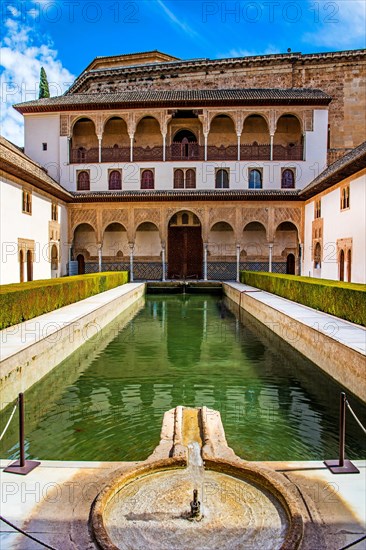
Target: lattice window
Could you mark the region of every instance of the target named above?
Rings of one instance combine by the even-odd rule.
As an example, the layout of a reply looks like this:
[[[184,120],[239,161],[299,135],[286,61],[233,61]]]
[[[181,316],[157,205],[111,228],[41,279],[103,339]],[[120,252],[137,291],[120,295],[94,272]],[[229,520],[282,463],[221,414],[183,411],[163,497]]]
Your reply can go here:
[[[179,168],[174,170],[174,188],[177,189],[185,189],[183,188],[189,189],[196,188],[196,173],[195,169],[183,169]]]
[[[314,204],[314,219],[321,218],[321,200],[319,199],[320,200],[316,200]]]
[[[346,186],[341,188],[341,210],[344,210],[349,208],[350,206],[350,189],[349,185]]]
[[[122,179],[121,172],[118,170],[112,170],[109,174],[109,190],[121,190],[122,188]]]
[[[226,169],[219,169],[216,171],[215,184],[215,188],[229,188],[229,171]]]
[[[154,172],[151,170],[143,170],[142,174],[141,175],[141,189],[154,189]]]
[[[281,182],[281,188],[284,189],[291,189],[295,188],[295,177],[294,170],[290,169],[285,169],[282,171]]]
[[[78,173],[77,178],[77,190],[80,191],[90,190],[90,175],[89,171],[87,171],[83,170]]]
[[[258,169],[249,169],[249,189],[261,189],[262,187],[262,171]]]
[[[22,198],[22,209],[23,213],[31,214],[32,212],[32,193],[29,191],[23,189]]]

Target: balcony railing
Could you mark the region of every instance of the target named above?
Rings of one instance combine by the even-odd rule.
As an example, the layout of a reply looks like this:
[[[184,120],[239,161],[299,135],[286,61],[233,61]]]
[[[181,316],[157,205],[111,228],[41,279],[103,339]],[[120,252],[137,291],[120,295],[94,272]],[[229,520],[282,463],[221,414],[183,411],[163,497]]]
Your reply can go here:
[[[179,143],[174,143],[166,148],[165,160],[170,161],[203,161],[205,158],[205,147],[196,143],[181,144]],[[271,147],[268,143],[261,145],[240,145],[240,161],[269,161],[271,158]],[[207,146],[207,161],[238,161],[238,147],[234,145],[226,146]],[[272,159],[276,161],[299,161],[303,160],[303,145],[286,146],[280,145],[273,145],[273,154]],[[133,162],[161,162],[164,158],[164,151],[162,146],[155,146],[151,147],[133,147]],[[103,147],[100,151],[102,162],[130,162],[131,156],[131,152],[129,147],[115,147],[107,148]],[[99,163],[99,148],[83,149],[70,149],[70,164],[93,163]]]
[[[240,146],[240,160],[246,161],[247,160],[261,160],[266,161],[270,160],[270,152],[271,148],[269,144],[259,145],[248,145],[244,144]]]
[[[303,160],[303,146],[301,145],[286,146],[278,145],[273,145],[273,160],[290,161],[296,161]]]

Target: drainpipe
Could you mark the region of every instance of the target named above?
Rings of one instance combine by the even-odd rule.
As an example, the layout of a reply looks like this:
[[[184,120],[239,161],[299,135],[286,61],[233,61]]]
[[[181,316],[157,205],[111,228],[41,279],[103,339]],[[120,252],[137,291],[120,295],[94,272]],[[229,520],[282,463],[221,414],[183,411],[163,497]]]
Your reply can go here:
[[[208,140],[208,134],[204,134],[204,160],[207,161],[207,156]]]
[[[238,282],[240,282],[240,246],[238,243],[236,246],[236,259],[237,263],[236,280]]]
[[[303,161],[307,160],[306,159],[306,131],[303,135]]]
[[[163,160],[165,163],[166,159],[166,134],[163,134]]]
[[[273,161],[273,148],[274,136],[272,133],[270,136],[270,161]]]
[[[102,138],[98,138],[98,146],[99,154],[98,152],[99,163],[101,163],[102,159]]]
[[[166,277],[165,260],[165,243],[162,243],[162,281],[164,282],[166,281]]]
[[[98,269],[100,273],[102,270],[102,245],[99,245],[98,250]]]
[[[272,259],[273,247],[273,243],[269,243],[268,248],[269,246],[269,272],[272,273]]]
[[[70,164],[71,156],[71,139],[69,136],[67,139],[67,164]]]
[[[133,272],[133,262],[134,258],[133,254],[134,250],[134,243],[129,243],[130,253],[130,282],[132,282],[134,281]]]
[[[204,243],[204,281],[207,281],[207,259],[208,247],[208,243]]]

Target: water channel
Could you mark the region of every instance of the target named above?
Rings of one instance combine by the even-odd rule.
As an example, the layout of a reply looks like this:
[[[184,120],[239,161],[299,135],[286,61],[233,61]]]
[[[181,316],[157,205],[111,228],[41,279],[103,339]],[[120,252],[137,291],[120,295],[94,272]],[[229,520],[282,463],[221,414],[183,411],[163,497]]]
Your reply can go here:
[[[137,461],[145,459],[158,444],[163,413],[178,405],[208,407],[220,411],[229,446],[242,458],[250,460],[321,460],[338,457],[338,403],[341,387],[267,328],[225,297],[202,295],[149,295],[131,308],[129,322],[125,312],[25,393],[26,407],[26,458],[49,460]],[[365,458],[362,433],[348,413],[346,454],[350,459]],[[17,458],[17,423],[15,418],[0,446],[1,458]],[[348,397],[360,419],[366,417],[366,406],[349,393]],[[11,409],[10,405],[1,416],[7,419]]]

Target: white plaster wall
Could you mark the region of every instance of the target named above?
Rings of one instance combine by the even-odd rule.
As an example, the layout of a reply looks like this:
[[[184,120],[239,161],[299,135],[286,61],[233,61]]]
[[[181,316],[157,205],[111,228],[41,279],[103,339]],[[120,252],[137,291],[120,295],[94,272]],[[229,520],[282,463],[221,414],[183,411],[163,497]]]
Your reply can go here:
[[[48,114],[44,115],[24,115],[25,154],[46,168],[50,176],[54,178],[56,181],[60,181],[60,158],[59,154],[60,126],[60,118],[59,114]],[[43,151],[42,143],[47,143],[47,151]]]
[[[312,175],[309,182],[319,175],[327,166],[327,151],[328,129],[328,111],[323,109],[314,110],[313,128],[313,132],[306,132],[305,142],[306,141],[305,153],[306,163]]]
[[[286,162],[261,162],[257,161],[235,162],[216,162],[212,161],[202,162],[185,162],[179,161],[171,162],[117,163],[81,164],[65,165],[62,161],[61,178],[60,182],[68,191],[76,191],[77,171],[82,170],[90,170],[91,191],[108,191],[108,170],[113,169],[122,169],[122,189],[132,191],[140,190],[140,171],[144,169],[153,169],[155,173],[155,190],[173,190],[173,178],[174,168],[190,167],[196,169],[196,188],[206,190],[215,189],[215,171],[219,168],[229,168],[230,173],[229,188],[239,190],[248,189],[248,173],[250,168],[263,168],[263,189],[281,189],[281,178],[282,168],[294,168],[296,172],[296,188],[301,189],[313,180],[318,170],[319,163],[315,164],[312,158],[310,161]]]
[[[315,276],[313,271],[312,250],[312,222],[314,219],[314,203],[313,201],[305,205],[304,214],[305,223],[304,228],[303,256],[301,270],[301,275],[306,276]]]
[[[33,280],[51,278],[51,264],[49,260],[49,222],[51,218],[51,209],[52,199],[42,196],[33,189],[32,198],[32,215],[22,213],[22,186],[2,177],[0,181],[0,223],[1,245],[0,272],[0,284],[16,283],[20,281],[20,271],[18,249],[18,238],[29,239],[35,241],[35,257],[33,265]],[[67,214],[65,206],[59,206],[59,221],[67,228]],[[64,258],[56,275],[60,276],[66,273],[66,265]],[[24,265],[24,272],[26,281],[26,265]]]
[[[350,184],[350,209],[340,211],[340,189],[338,188],[321,197],[321,211],[324,222],[323,251],[323,259],[321,269],[321,278],[339,280],[337,250],[337,239],[352,238],[352,260],[351,281],[358,283],[366,283],[366,224],[365,220],[366,190],[366,174],[353,179]],[[305,248],[304,275],[308,275],[315,276],[311,255],[312,237],[312,222],[314,218],[314,200],[305,206]]]

